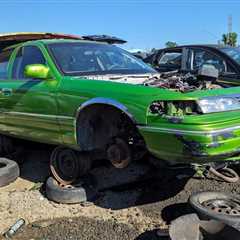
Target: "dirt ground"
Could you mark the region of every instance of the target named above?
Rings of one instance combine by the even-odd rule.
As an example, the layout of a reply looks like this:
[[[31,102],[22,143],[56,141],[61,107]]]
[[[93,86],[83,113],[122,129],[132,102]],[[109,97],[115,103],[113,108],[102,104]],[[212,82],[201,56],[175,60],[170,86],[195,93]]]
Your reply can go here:
[[[29,152],[24,154],[24,162],[21,166],[21,176],[13,183],[0,189],[0,232],[4,233],[14,222],[20,218],[24,218],[27,224],[12,238],[24,240],[33,239],[43,240],[86,239],[109,239],[113,240],[118,239],[135,239],[146,240],[165,239],[157,236],[156,230],[160,228],[166,228],[171,221],[181,215],[192,212],[192,209],[188,206],[187,201],[190,195],[194,192],[207,190],[222,191],[230,193],[238,193],[240,183],[231,184],[222,182],[214,178],[202,179],[193,176],[193,172],[189,170],[157,170],[143,163],[134,164],[128,168],[122,170],[114,169],[109,165],[93,170],[91,175],[96,181],[100,190],[100,194],[94,203],[68,205],[55,203],[50,201],[45,197],[44,188],[44,183],[49,175],[48,161],[50,152],[42,150]]]

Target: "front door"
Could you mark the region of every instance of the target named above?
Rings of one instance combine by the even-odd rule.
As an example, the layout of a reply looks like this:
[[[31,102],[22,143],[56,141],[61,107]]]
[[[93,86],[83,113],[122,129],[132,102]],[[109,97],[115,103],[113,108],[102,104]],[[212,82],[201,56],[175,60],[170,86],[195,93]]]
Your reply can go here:
[[[56,100],[57,80],[51,79],[53,80],[30,79],[25,77],[24,72],[26,66],[30,64],[48,64],[41,50],[36,46],[25,46],[20,48],[19,48],[13,63],[11,74],[11,79],[2,84],[1,88],[5,89],[4,97],[5,99],[4,104],[5,126],[5,131],[10,134],[22,137],[31,140],[50,143],[58,143],[62,141],[60,134],[59,125],[57,119],[57,104]]]

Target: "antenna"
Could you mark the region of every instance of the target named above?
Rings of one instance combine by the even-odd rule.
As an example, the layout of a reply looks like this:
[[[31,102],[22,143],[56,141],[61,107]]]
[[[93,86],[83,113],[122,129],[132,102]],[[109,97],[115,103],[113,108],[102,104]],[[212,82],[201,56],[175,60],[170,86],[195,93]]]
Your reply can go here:
[[[228,32],[229,34],[232,33],[232,15],[229,15],[228,18]]]
[[[228,18],[228,27],[227,42],[229,43],[226,43],[230,45],[231,39],[230,39],[232,31],[232,15],[229,15]]]

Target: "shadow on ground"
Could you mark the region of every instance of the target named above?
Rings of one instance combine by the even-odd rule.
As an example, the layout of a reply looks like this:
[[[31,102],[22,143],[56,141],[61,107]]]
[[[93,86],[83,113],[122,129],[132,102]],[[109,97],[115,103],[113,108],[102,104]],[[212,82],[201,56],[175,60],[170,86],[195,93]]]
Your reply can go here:
[[[104,166],[94,168],[88,176],[94,187],[98,189],[100,196],[96,201],[95,204],[100,207],[114,210],[128,208],[130,207],[144,205],[165,200],[171,198],[179,193],[184,187],[188,180],[192,177],[193,173],[192,171],[185,172],[186,176],[179,179],[175,176],[181,176],[183,170],[179,170],[157,169],[148,164],[148,159],[145,159],[141,162],[131,164],[128,168],[122,169],[116,169],[104,161]],[[44,183],[50,174],[49,164],[51,152],[53,148],[42,144],[35,145],[33,144],[30,150],[22,152],[20,156],[24,160],[21,165],[21,178],[34,183]]]

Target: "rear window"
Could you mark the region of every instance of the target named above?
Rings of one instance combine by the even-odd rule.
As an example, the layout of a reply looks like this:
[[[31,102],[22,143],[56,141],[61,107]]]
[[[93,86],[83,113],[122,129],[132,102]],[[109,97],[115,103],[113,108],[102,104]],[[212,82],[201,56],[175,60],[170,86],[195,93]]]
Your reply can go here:
[[[7,79],[8,77],[8,65],[11,55],[11,54],[13,50],[7,50],[0,53],[0,79]]]

